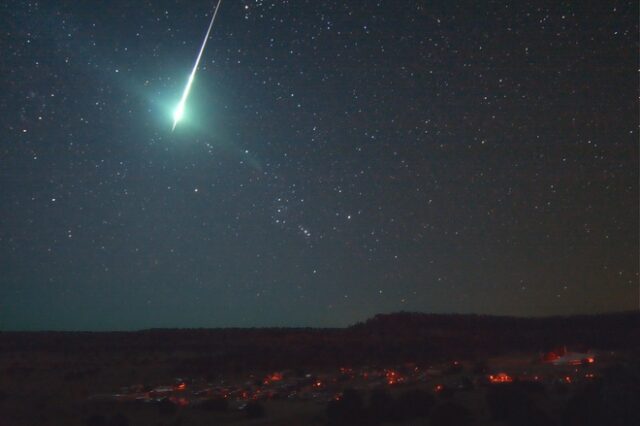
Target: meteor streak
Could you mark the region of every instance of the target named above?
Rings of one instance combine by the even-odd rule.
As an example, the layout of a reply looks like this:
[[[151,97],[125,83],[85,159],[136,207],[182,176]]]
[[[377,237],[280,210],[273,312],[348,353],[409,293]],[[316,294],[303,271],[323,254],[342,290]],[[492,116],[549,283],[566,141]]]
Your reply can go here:
[[[182,118],[184,114],[185,106],[192,85],[202,56],[211,31],[222,0],[218,0],[217,4],[204,39],[193,68],[186,85],[181,98],[175,110],[174,109],[172,131],[174,130],[178,123]]]

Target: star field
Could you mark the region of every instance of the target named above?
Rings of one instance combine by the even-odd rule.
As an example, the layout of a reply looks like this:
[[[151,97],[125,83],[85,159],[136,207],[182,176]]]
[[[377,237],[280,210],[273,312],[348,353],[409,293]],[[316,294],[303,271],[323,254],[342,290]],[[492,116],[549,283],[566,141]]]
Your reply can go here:
[[[0,319],[0,329],[136,329],[150,327],[281,326],[344,326],[381,312],[410,311],[537,315],[605,312],[638,309],[638,2],[562,3],[525,2],[325,1],[223,1],[179,126],[171,133],[172,116],[212,14],[212,2],[8,2],[0,5],[0,92]]]

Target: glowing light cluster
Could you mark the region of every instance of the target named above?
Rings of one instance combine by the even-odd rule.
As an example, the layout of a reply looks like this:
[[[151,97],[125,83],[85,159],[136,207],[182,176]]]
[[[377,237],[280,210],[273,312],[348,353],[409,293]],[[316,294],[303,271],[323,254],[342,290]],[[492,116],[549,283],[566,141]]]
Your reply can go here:
[[[513,378],[512,377],[505,373],[499,373],[495,375],[489,375],[488,377],[490,382],[493,383],[509,383],[513,382]]]

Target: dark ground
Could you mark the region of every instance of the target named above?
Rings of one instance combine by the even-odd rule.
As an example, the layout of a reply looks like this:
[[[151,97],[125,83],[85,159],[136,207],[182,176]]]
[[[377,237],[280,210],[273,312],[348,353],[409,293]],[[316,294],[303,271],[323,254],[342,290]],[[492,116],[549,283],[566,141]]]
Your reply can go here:
[[[43,425],[128,425],[297,424],[429,424],[554,425],[629,424],[637,419],[633,401],[640,400],[640,314],[628,313],[581,317],[534,319],[454,315],[448,316],[403,313],[379,316],[346,329],[230,329],[208,330],[151,330],[127,333],[0,332],[0,426]],[[177,377],[199,378],[211,382],[244,383],[247,377],[261,377],[269,372],[286,370],[297,376],[326,374],[341,367],[383,369],[411,363],[426,371],[428,366],[444,366],[459,358],[463,368],[448,375],[392,387],[338,383],[332,385],[339,393],[353,386],[357,391],[345,391],[340,401],[329,402],[321,397],[307,400],[271,399],[258,402],[265,411],[239,410],[236,400],[225,409],[208,410],[168,403],[146,404],[124,403],[95,395],[112,395],[125,386],[140,384],[150,387],[174,383]],[[544,351],[561,345],[598,354],[598,363],[590,370],[565,370],[573,378],[593,374],[593,380],[561,384],[553,381],[549,368],[532,362]],[[485,373],[478,366],[494,371],[525,368],[548,376],[543,383],[532,387],[519,382],[500,386],[479,384]],[[437,383],[459,383],[462,378],[471,380],[474,388],[448,393],[433,392]]]

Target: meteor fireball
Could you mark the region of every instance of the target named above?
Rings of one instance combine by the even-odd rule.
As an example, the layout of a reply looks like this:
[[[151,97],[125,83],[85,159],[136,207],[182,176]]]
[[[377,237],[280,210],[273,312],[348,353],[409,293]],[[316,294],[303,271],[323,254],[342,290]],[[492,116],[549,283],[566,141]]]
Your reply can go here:
[[[208,28],[203,42],[198,54],[191,73],[189,77],[181,98],[173,114],[173,122],[172,131],[175,129],[179,121],[184,117],[185,105],[195,78],[195,76],[207,42],[209,38],[214,22],[222,0],[218,0],[218,1]]]

